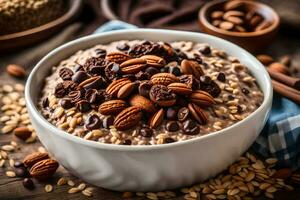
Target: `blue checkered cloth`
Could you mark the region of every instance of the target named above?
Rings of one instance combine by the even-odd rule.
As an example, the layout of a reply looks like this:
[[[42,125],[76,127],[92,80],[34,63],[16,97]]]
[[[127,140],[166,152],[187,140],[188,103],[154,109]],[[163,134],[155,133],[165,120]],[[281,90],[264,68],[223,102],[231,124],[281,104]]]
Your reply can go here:
[[[279,161],[279,165],[291,167],[295,170],[300,168],[300,106],[293,102],[275,93],[274,96],[272,109],[268,120],[263,130],[251,148],[256,152],[266,157],[276,157]],[[110,31],[123,29],[138,28],[135,26],[124,22],[113,20],[103,25],[96,30],[95,33],[105,32]]]

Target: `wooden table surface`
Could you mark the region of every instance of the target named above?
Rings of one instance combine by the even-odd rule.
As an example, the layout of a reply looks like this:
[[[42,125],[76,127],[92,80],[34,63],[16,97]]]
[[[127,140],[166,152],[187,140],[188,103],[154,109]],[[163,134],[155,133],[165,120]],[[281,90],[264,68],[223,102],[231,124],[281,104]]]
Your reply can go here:
[[[75,194],[68,194],[67,192],[70,187],[68,186],[56,186],[56,182],[61,176],[71,177],[77,184],[82,182],[75,177],[72,177],[67,171],[60,167],[53,180],[54,191],[50,193],[46,193],[44,190],[45,183],[36,183],[36,188],[31,191],[24,189],[20,178],[9,178],[5,176],[4,169],[0,167],[0,200],[44,200],[57,199],[64,200],[71,199],[76,200],[87,199],[110,200],[116,200],[121,199],[121,193],[109,191],[101,188],[96,188],[93,194],[93,197],[84,197],[81,193]],[[295,66],[300,66],[300,38],[293,32],[281,32],[279,36],[272,46],[267,52],[272,55],[279,56],[286,54],[290,54],[294,59],[293,61]],[[21,146],[21,150],[13,154],[12,157],[16,160],[22,160],[24,156],[31,152],[36,151],[41,144],[37,142],[33,144],[25,144],[16,139],[11,133],[7,135],[0,135],[0,145],[6,144],[13,140],[17,140]],[[19,64],[22,64],[22,61],[18,55],[23,55],[17,53],[4,56],[0,55],[0,84],[22,82],[22,81],[11,78],[4,71],[7,64],[17,62],[14,60],[18,59]],[[297,189],[291,192],[277,192],[274,199],[283,200],[300,200],[300,189]],[[27,64],[28,72],[37,60],[33,59],[30,65]],[[175,200],[183,199],[183,197],[177,197],[172,199]],[[257,197],[258,200],[268,198],[262,197]],[[130,199],[145,199],[136,197]]]

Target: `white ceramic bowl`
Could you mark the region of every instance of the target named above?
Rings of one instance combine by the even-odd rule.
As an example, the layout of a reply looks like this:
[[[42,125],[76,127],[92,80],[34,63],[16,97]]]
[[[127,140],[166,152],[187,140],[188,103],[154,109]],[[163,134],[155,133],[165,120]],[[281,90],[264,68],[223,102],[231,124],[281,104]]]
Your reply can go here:
[[[178,31],[145,29],[133,29],[99,34],[81,38],[66,44],[52,51],[37,64],[29,76],[26,87],[25,95],[28,111],[33,125],[37,132],[39,138],[48,151],[69,171],[80,178],[90,183],[104,188],[121,191],[155,191],[175,188],[192,184],[203,180],[215,175],[223,170],[249,148],[256,138],[266,122],[271,107],[272,91],[270,79],[264,67],[250,54],[236,45],[218,38],[204,34]],[[239,59],[242,63],[246,65],[255,77],[264,94],[264,101],[258,109],[245,119],[225,129],[197,138],[185,141],[168,144],[147,146],[130,146],[107,144],[86,140],[69,134],[49,123],[38,111],[37,102],[43,83],[51,67],[81,49],[85,49],[100,43],[106,43],[125,39],[129,40],[144,39],[152,41],[164,41],[168,42],[181,40],[197,42],[204,42],[223,50]]]

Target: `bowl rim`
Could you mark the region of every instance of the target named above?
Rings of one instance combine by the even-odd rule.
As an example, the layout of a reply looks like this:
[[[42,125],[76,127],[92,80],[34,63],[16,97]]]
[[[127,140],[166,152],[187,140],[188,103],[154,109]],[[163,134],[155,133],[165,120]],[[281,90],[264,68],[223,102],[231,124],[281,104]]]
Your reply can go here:
[[[228,0],[215,0],[217,1],[212,1],[206,4],[201,8],[200,9],[198,15],[198,19],[199,23],[201,23],[207,28],[211,30],[220,34],[226,35],[227,36],[244,38],[242,37],[255,37],[267,34],[279,28],[280,20],[280,19],[276,11],[271,7],[266,4],[260,2],[248,0],[242,0],[247,4],[257,5],[269,10],[272,14],[273,21],[271,25],[265,29],[259,30],[261,31],[247,32],[238,32],[223,30],[212,25],[207,18],[206,15],[207,10],[216,5],[219,4],[226,2]]]
[[[273,93],[271,79],[263,65],[253,56],[245,50],[238,46],[232,43],[217,37],[202,33],[198,33],[185,31],[181,31],[158,29],[130,29],[126,30],[120,30],[102,33],[83,37],[69,42],[53,50],[41,59],[35,66],[28,77],[25,88],[25,99],[27,107],[39,125],[47,128],[51,133],[54,132],[58,136],[77,143],[100,149],[120,151],[152,151],[192,144],[208,138],[214,137],[225,132],[246,122],[255,117],[258,113],[263,111],[266,108],[271,105]],[[129,145],[131,146],[103,143],[84,139],[80,137],[72,135],[48,122],[38,110],[37,105],[33,101],[30,95],[31,91],[32,80],[36,76],[37,72],[41,66],[44,66],[44,62],[58,53],[71,46],[75,46],[90,40],[96,39],[99,37],[103,38],[108,36],[112,37],[121,36],[124,34],[140,34],[147,33],[150,32],[156,34],[172,34],[178,36],[179,38],[184,35],[189,35],[199,37],[209,38],[223,44],[224,46],[229,45],[230,48],[234,48],[240,51],[261,68],[260,71],[267,80],[266,85],[266,90],[264,93],[264,99],[259,108],[258,108],[243,120],[237,122],[230,126],[203,136],[167,144],[145,145]],[[76,49],[74,53],[80,49]]]

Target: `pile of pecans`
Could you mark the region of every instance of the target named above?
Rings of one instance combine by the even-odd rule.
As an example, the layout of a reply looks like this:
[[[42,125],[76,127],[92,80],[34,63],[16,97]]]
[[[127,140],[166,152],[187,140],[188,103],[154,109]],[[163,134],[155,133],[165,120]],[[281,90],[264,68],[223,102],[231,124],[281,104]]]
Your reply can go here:
[[[212,12],[211,11],[210,18],[211,24],[221,29],[229,31],[240,32],[250,32],[259,31],[268,28],[271,24],[271,22],[267,21],[263,16],[251,8],[247,6],[246,7],[247,3],[239,0],[234,0],[236,1],[229,1],[225,3],[222,10],[216,10]]]

